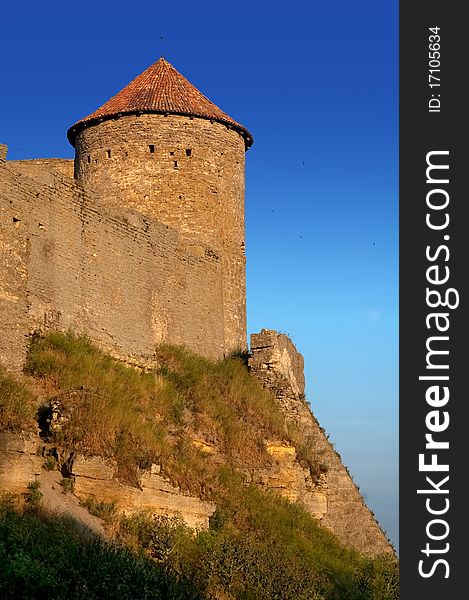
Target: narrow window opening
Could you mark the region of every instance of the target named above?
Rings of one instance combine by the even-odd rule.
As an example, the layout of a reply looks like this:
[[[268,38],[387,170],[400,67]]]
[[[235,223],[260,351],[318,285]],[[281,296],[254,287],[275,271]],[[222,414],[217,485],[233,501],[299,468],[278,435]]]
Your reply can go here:
[[[174,165],[174,169],[178,169],[178,163],[177,161],[173,161]]]
[[[98,159],[96,158],[94,162],[95,162],[96,165],[98,163]]]
[[[192,151],[189,147],[185,152],[187,157],[191,157],[192,155]]]
[[[90,163],[91,161],[91,157],[89,154],[87,157],[87,162]]]
[[[107,158],[111,158],[111,151],[109,148],[106,152],[107,156]]]
[[[149,152],[153,154],[155,150],[155,146],[152,144],[150,144],[149,147]]]
[[[174,154],[174,151],[170,151],[170,156],[174,156],[175,152]]]

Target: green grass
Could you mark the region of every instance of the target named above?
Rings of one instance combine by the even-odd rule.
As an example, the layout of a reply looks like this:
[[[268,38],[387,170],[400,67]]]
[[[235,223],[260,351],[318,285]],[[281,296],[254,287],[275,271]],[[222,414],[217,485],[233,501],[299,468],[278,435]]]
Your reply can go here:
[[[86,505],[93,514],[112,520],[118,543],[107,543],[84,534],[63,518],[51,519],[40,510],[40,501],[27,503],[24,510],[5,502],[0,512],[0,598],[152,598],[216,600],[394,600],[398,598],[397,562],[392,558],[367,559],[342,544],[304,509],[256,486],[244,484],[244,471],[271,463],[264,444],[268,439],[295,443],[300,461],[318,474],[327,467],[309,439],[300,444],[297,430],[287,426],[275,401],[248,372],[243,357],[232,357],[214,363],[178,347],[162,346],[157,349],[158,369],[149,373],[125,366],[99,351],[86,337],[58,334],[33,339],[25,370],[41,384],[45,396],[58,401],[64,419],[60,429],[51,429],[46,436],[61,449],[115,458],[122,481],[137,482],[139,470],[157,462],[168,477],[183,490],[217,502],[208,531],[192,532],[180,520],[138,514],[116,523],[115,507],[91,498]],[[202,440],[217,450],[209,454],[195,447],[194,440]],[[21,397],[28,407],[31,400],[27,394]]]
[[[318,525],[305,510],[271,493],[266,493],[252,486],[241,488],[235,485],[223,498],[211,520],[209,530],[194,534],[176,519],[146,517],[142,513],[123,519],[119,535],[122,542],[142,550],[157,562],[165,565],[172,575],[182,574],[204,598],[228,598],[262,600],[398,600],[398,574],[396,561],[391,558],[368,559],[342,546],[332,534]]]
[[[95,498],[90,496],[90,497],[80,503],[80,504],[88,510],[89,513],[103,520],[108,523],[114,520],[116,516],[117,506],[117,502],[115,501],[110,502],[100,501]]]
[[[5,600],[28,599],[98,600],[111,599],[119,600],[132,599],[173,599],[190,598],[183,586],[166,574],[164,569],[140,552],[135,552],[123,546],[108,542],[83,532],[71,520],[56,516],[52,517],[39,510],[23,510],[7,498],[0,502],[0,597]]]
[[[67,518],[48,515],[39,508],[20,508],[9,497],[0,502],[0,598],[96,599],[134,599],[154,598],[172,600],[398,600],[397,564],[389,558],[370,560],[340,546],[331,534],[323,530],[300,508],[249,487],[246,493],[243,508],[240,495],[214,515],[209,531],[195,533],[176,518],[150,517],[142,513],[121,519],[115,542],[106,541],[83,531]]]
[[[40,481],[36,480],[31,482],[27,485],[27,490],[23,495],[26,503],[32,506],[38,506],[43,496],[42,492],[40,490],[41,485]]]
[[[37,427],[36,415],[37,407],[37,401],[33,393],[21,382],[9,374],[0,365],[0,430],[18,431],[25,430],[35,430]]]
[[[248,372],[242,359],[230,358],[217,362],[209,361],[178,347],[162,346],[156,351],[159,367],[155,372],[143,372],[124,365],[98,350],[86,337],[53,333],[44,338],[36,337],[31,345],[26,364],[26,372],[43,382],[51,398],[57,398],[67,419],[61,428],[50,432],[50,440],[70,450],[90,455],[112,456],[117,462],[120,480],[136,484],[139,468],[148,468],[153,462],[162,465],[164,473],[184,490],[208,497],[217,491],[213,487],[214,474],[220,460],[240,468],[270,464],[270,458],[265,449],[265,440],[273,438],[285,439],[290,435],[280,412],[273,399]],[[202,438],[218,450],[216,460],[200,451],[192,442]]]
[[[136,483],[137,469],[146,467],[158,459],[165,446],[166,429],[161,416],[161,411],[170,410],[169,406],[163,406],[160,383],[154,374],[141,372],[122,364],[101,352],[86,337],[58,334],[34,339],[27,358],[26,372],[42,380],[50,391],[50,396],[59,399],[62,411],[69,416],[61,429],[50,432],[51,439],[65,448],[82,452],[89,455],[113,456],[117,461],[121,478],[131,483]]]

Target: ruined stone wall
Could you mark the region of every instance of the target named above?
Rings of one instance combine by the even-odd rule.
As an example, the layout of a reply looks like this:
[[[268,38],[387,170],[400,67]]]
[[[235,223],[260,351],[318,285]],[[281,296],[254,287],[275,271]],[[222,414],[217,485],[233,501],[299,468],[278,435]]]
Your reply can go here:
[[[338,454],[331,445],[304,398],[303,359],[287,336],[272,330],[264,330],[251,336],[251,357],[249,361],[250,370],[261,381],[262,385],[273,393],[287,419],[293,420],[300,430],[303,443],[313,451],[319,469],[314,478],[297,460],[297,449],[290,446],[271,444],[268,448],[270,453],[278,458],[278,469],[257,474],[258,482],[278,491],[292,500],[298,500],[344,543],[365,554],[374,555],[393,552],[392,547],[367,506]]]
[[[119,357],[141,363],[152,358],[155,344],[164,341],[183,344],[208,357],[220,357],[224,351],[223,310],[221,262],[216,252],[198,241],[182,240],[175,230],[131,210],[123,210],[116,201],[105,201],[86,191],[75,181],[52,171],[38,170],[36,182],[22,174],[15,165],[3,160],[0,166],[0,360],[11,369],[20,369],[30,333],[34,330],[71,329],[86,332],[103,347]]]
[[[112,194],[120,197],[123,204],[174,228],[184,237],[196,238],[219,252],[223,265],[224,324],[226,350],[246,347],[244,191],[245,144],[241,135],[223,124],[204,119],[177,115],[142,114],[124,116],[87,127],[77,135],[75,177],[86,187],[103,196]]]

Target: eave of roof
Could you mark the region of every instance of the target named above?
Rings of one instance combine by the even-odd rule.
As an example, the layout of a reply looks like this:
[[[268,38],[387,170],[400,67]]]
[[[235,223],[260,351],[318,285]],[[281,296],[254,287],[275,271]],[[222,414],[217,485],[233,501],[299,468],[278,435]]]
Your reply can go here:
[[[105,120],[118,118],[125,115],[142,114],[172,114],[196,117],[219,122],[238,132],[244,139],[246,150],[253,144],[253,138],[249,131],[242,125],[235,121],[220,109],[207,98],[184,77],[164,58],[161,58],[138,76],[124,88],[94,112],[76,123],[68,130],[67,135],[70,142],[74,146],[76,136],[81,130]]]

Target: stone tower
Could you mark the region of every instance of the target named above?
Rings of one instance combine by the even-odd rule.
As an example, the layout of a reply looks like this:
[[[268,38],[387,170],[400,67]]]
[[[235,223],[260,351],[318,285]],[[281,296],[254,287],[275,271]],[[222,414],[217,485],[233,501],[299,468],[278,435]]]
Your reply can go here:
[[[252,144],[252,137],[246,128],[229,117],[203,95],[168,62],[161,58],[92,114],[79,121],[68,130],[68,137],[75,150],[75,177],[80,183],[104,196],[115,196],[125,205],[176,229],[197,253],[197,241],[207,244],[221,257],[223,273],[223,308],[225,353],[246,346],[244,195],[245,152]]]

